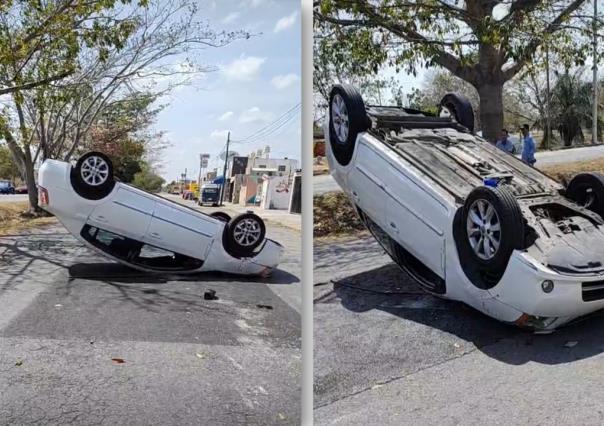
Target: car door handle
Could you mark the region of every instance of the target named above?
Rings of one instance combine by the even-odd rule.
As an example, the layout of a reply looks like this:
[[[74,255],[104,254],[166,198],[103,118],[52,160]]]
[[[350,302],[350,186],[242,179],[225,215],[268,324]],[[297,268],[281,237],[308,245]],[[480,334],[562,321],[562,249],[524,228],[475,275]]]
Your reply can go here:
[[[160,234],[156,232],[151,232],[150,235],[155,238],[160,238]]]
[[[359,197],[357,192],[356,191],[352,191],[353,198],[357,201],[358,201]]]
[[[396,231],[397,227],[396,224],[394,222],[390,222],[389,224],[391,228],[395,229]]]

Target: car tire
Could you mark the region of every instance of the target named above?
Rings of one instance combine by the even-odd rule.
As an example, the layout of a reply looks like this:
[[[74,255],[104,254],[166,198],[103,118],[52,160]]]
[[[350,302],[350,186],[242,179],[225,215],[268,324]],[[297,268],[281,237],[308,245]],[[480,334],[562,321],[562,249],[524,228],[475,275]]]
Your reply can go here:
[[[447,93],[442,99],[439,106],[439,116],[446,116],[450,115],[454,120],[472,132],[474,131],[474,114],[472,106],[468,98],[462,95],[455,93]]]
[[[214,212],[209,215],[219,220],[224,222],[228,222],[231,220],[231,216],[226,213],[222,212]]]
[[[522,248],[524,241],[524,223],[521,210],[513,194],[504,188],[495,188],[484,186],[476,188],[470,192],[463,206],[461,226],[463,230],[460,234],[462,239],[461,244],[465,245],[471,261],[478,266],[498,274],[503,273],[514,249]]]
[[[115,185],[115,181],[113,173],[113,165],[108,156],[102,153],[93,151],[85,154],[79,158],[75,166],[72,170],[72,183],[77,193],[84,198],[92,200],[102,199],[111,193]]]
[[[264,241],[266,230],[263,220],[255,214],[251,213],[244,213],[232,218],[228,223],[226,227],[226,242],[228,251],[238,256],[247,256],[252,255],[254,250]]]
[[[569,199],[601,216],[604,220],[604,175],[594,172],[582,173],[578,174],[572,178],[566,190],[566,195]]]
[[[363,100],[360,94],[353,86],[346,84],[338,84],[333,87],[330,93],[329,100],[329,140],[331,149],[337,162],[343,166],[349,164],[353,156],[356,140],[358,134],[367,130],[370,126],[370,120],[366,112]]]

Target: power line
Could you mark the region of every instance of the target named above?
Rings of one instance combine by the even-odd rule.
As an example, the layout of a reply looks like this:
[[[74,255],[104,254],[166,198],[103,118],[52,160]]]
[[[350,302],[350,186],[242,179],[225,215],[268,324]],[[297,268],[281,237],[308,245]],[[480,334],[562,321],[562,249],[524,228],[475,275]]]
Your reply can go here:
[[[296,117],[297,113],[301,108],[301,104],[298,103],[280,116],[272,122],[261,128],[257,130],[251,134],[240,140],[232,140],[231,143],[252,143],[272,134],[277,130],[282,127]]]

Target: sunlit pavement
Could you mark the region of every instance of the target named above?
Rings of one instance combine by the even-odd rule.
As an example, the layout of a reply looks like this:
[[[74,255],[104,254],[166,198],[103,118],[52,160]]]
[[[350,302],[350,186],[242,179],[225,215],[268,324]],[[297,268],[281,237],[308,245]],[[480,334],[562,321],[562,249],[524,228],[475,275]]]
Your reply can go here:
[[[604,316],[601,312],[549,335],[536,335],[496,321],[460,303],[437,298],[420,291],[411,278],[394,265],[371,237],[364,235],[358,238],[315,242],[314,360],[315,425],[397,425],[413,423],[418,425],[431,424],[447,425],[602,424],[604,420],[601,402],[604,398],[604,379],[601,372],[604,368]]]
[[[300,378],[300,335],[299,238],[291,238],[292,229],[268,225],[268,235],[286,245],[286,256],[279,270],[266,280],[218,274],[202,274],[188,277],[147,275],[124,268],[86,249],[60,226],[36,230],[27,235],[0,238],[0,424],[299,424]],[[217,300],[204,300],[204,293],[211,288],[216,291]]]

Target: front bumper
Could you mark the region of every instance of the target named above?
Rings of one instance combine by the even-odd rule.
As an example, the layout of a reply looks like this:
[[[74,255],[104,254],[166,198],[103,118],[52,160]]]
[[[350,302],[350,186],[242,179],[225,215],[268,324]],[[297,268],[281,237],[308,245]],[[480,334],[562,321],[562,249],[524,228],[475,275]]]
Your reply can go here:
[[[594,275],[567,275],[558,273],[538,263],[525,253],[516,251],[510,259],[506,272],[498,284],[489,291],[493,298],[531,317],[556,318],[565,318],[572,319],[604,308],[604,291],[601,299],[592,300],[584,294],[591,292],[590,288],[594,288],[600,282],[604,283],[604,274]],[[542,287],[542,282],[548,279],[554,283],[553,291],[546,293]]]

